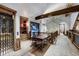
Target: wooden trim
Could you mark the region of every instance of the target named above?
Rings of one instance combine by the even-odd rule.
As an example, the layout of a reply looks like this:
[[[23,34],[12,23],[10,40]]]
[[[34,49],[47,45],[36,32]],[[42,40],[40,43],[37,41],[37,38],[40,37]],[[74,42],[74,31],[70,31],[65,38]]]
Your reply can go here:
[[[74,31],[76,28],[79,15],[78,13],[76,20],[74,24],[73,29]]]
[[[20,38],[17,38],[14,45],[14,51],[20,50],[21,48],[21,42]]]
[[[37,16],[34,18],[37,20],[44,18],[47,18],[48,17],[60,15],[73,12],[78,12],[79,10],[79,5],[75,5],[77,6],[74,6],[60,10],[52,12],[45,14]]]
[[[79,49],[79,46],[75,43],[73,41],[73,43],[76,47],[77,48]]]
[[[22,16],[21,16],[20,15],[20,19],[21,19],[25,20],[29,18]]]
[[[16,11],[12,9],[2,5],[0,5],[0,13],[5,13],[11,15],[15,15],[16,13]]]
[[[3,5],[0,5],[0,13],[2,13],[14,16],[13,18],[14,22],[14,45],[13,50],[15,50],[15,51],[20,49],[20,39],[16,39],[15,36],[15,24],[16,26],[15,21],[16,14],[17,12],[16,11]]]

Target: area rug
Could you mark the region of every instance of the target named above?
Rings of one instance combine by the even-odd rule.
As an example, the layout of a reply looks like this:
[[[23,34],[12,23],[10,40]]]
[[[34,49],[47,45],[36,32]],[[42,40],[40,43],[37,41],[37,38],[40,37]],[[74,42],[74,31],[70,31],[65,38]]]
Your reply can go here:
[[[33,48],[30,50],[29,51],[30,53],[36,56],[43,56],[46,52],[50,46],[50,44],[47,44],[43,49],[43,51],[41,51],[37,49]]]

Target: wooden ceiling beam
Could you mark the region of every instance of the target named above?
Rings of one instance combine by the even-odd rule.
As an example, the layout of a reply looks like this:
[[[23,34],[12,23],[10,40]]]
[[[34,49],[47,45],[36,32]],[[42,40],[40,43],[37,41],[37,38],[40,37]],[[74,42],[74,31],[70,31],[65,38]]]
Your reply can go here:
[[[5,13],[11,15],[17,14],[15,13],[18,12],[14,10],[5,6],[0,4],[0,13]]]
[[[73,12],[78,12],[79,10],[79,5],[75,5],[77,6],[74,6],[60,10],[52,12],[45,14],[40,15],[35,17],[36,20],[39,20],[40,19],[49,17],[54,16],[60,15]]]

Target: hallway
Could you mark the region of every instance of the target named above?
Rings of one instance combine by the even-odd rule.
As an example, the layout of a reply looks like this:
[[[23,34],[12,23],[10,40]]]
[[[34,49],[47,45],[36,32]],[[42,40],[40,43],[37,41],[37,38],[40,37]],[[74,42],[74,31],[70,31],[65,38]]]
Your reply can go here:
[[[57,41],[55,45],[51,45],[47,51],[44,56],[78,56],[79,55],[79,51],[77,49],[71,42],[68,38],[69,37],[63,36],[65,35],[61,35],[57,37]]]

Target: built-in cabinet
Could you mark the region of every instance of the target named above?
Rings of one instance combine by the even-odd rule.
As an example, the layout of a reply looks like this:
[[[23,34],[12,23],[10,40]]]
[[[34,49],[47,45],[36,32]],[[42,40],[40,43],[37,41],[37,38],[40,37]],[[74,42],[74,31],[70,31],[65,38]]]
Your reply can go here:
[[[78,48],[79,48],[79,14],[75,22],[74,26],[72,30],[67,31],[67,34],[72,43]]]
[[[78,48],[79,48],[79,33],[75,31],[71,30],[70,31],[69,30],[67,34],[72,43]]]

